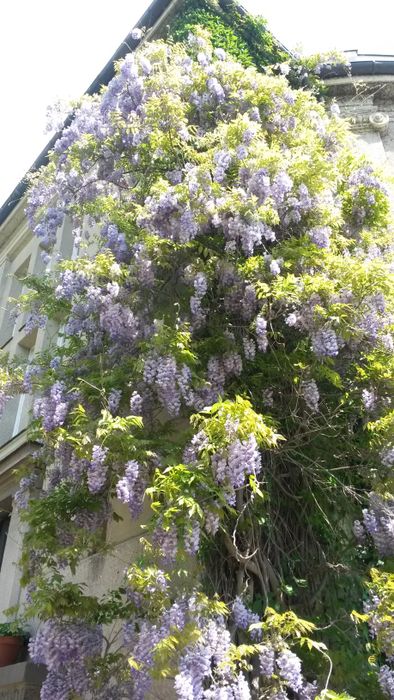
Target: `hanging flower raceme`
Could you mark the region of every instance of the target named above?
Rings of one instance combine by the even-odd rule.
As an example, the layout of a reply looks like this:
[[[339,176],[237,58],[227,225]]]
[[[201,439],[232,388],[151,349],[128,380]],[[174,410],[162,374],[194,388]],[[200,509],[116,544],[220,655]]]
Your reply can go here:
[[[36,663],[41,663],[46,665],[48,669],[48,674],[41,691],[41,700],[57,700],[66,697],[71,693],[85,694],[92,689],[92,685],[87,666],[91,659],[100,655],[103,643],[102,630],[98,627],[89,626],[79,621],[60,621],[52,619],[43,623],[37,634],[29,643],[29,650],[32,660]]]
[[[57,381],[53,385],[46,393],[43,397],[36,399],[34,406],[34,418],[41,418],[44,430],[48,432],[64,424],[67,415],[70,407],[71,397],[66,395],[66,387],[64,383]]]
[[[265,423],[263,416],[257,414],[253,411],[249,402],[237,397],[235,402],[228,401],[216,404],[209,410],[193,418],[194,425],[199,428],[198,437],[186,454],[192,461],[201,459],[210,465],[214,479],[218,485],[222,485],[226,498],[230,503],[234,503],[236,490],[246,485],[250,477],[257,480],[262,469],[262,463],[259,445],[269,448],[274,447],[281,436],[277,435],[271,427]]]
[[[364,541],[366,533],[370,536],[380,555],[389,557],[394,555],[394,499],[391,497],[385,498],[376,493],[369,493],[369,508],[363,509],[363,518],[362,522],[356,521],[354,525],[354,530],[359,541]]]

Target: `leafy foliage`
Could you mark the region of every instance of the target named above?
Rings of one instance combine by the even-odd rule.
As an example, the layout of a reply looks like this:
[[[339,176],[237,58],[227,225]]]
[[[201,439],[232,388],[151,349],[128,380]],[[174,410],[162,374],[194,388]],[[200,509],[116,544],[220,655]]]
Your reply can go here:
[[[286,60],[287,52],[279,44],[268,30],[263,19],[240,11],[238,5],[233,2],[213,2],[206,0],[197,4],[194,0],[186,0],[181,13],[172,20],[169,27],[169,38],[183,42],[187,40],[189,33],[193,33],[198,26],[203,27],[209,31],[212,43],[216,47],[221,48],[245,66],[253,65],[259,68]]]
[[[13,621],[15,622],[0,623],[0,637],[13,636],[19,636],[26,637],[26,632],[18,621]]]

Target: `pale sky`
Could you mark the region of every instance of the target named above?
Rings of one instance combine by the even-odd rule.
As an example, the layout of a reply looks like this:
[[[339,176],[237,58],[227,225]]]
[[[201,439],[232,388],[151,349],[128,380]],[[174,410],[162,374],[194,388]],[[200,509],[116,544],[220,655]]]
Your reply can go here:
[[[84,92],[149,5],[151,0],[73,0],[19,0],[19,2],[3,2],[0,14],[0,83],[2,95],[0,111],[0,205],[4,202],[47,143],[49,136],[44,133],[46,124],[46,107],[59,99],[74,99]],[[394,54],[394,0],[380,0],[374,13],[374,4],[365,0],[333,0],[322,2],[318,0],[241,0],[244,7],[254,13],[263,15],[268,21],[269,28],[284,45],[291,49],[301,45],[306,54],[333,49],[359,49],[360,53],[379,53]]]

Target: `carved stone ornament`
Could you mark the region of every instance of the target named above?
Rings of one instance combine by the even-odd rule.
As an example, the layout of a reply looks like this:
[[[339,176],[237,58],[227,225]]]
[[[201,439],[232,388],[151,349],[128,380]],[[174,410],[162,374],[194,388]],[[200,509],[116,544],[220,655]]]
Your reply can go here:
[[[372,129],[377,132],[382,133],[386,131],[389,123],[389,115],[381,112],[375,112],[371,114],[367,112],[355,114],[355,113],[347,115],[348,122],[353,130],[358,131],[364,131]]]
[[[369,115],[369,122],[373,128],[377,131],[382,132],[386,130],[389,122],[389,116],[386,114],[381,112],[377,112]]]

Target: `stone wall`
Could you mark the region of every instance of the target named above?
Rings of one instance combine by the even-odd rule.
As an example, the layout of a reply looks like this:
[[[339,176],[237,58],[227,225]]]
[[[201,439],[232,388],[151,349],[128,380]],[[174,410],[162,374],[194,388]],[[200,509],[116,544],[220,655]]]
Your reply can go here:
[[[40,688],[42,683],[45,678],[45,668],[34,664],[30,662],[23,662],[0,668],[0,700],[39,700],[40,696]]]
[[[383,167],[390,176],[394,176],[394,75],[372,75],[361,78],[333,78],[326,81],[329,97],[336,99],[341,111],[341,116],[349,122],[361,150],[378,165]]]

